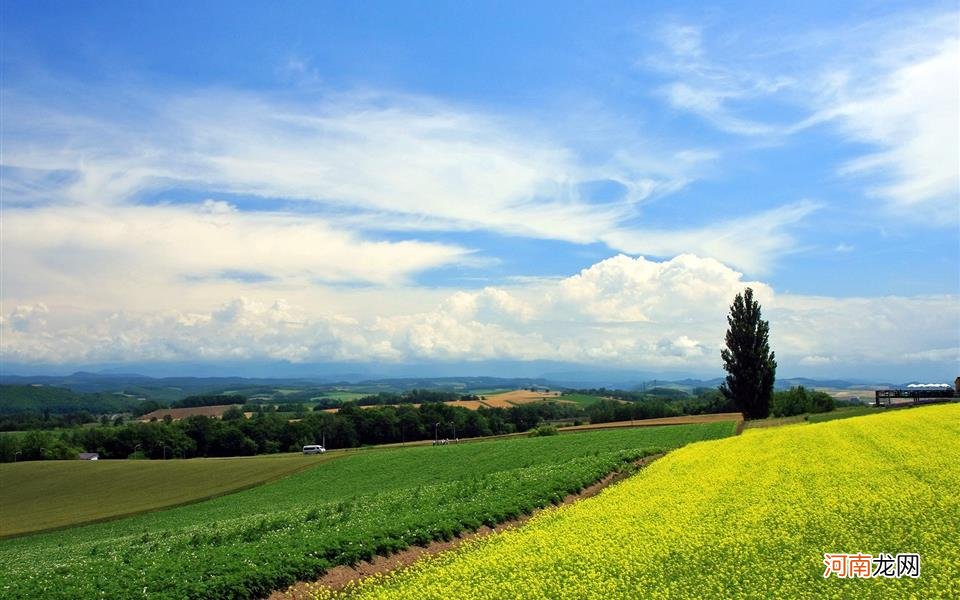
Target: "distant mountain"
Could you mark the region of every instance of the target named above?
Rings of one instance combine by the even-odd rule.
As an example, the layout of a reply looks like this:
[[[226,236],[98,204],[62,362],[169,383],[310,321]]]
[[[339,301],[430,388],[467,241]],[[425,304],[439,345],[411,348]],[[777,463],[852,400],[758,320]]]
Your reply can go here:
[[[297,388],[312,387],[326,382],[307,379],[261,379],[238,377],[175,377],[155,378],[137,374],[125,373],[124,374],[77,372],[66,376],[28,376],[6,375],[0,376],[0,384],[39,385],[64,388],[80,393],[120,393],[168,402],[178,400],[186,396],[217,393],[239,387],[245,388],[260,387],[272,389],[280,385],[286,385]]]
[[[556,383],[544,378],[508,378],[480,376],[477,377],[398,378],[376,379],[359,382],[353,385],[357,387],[380,386],[390,387],[401,390],[438,388],[443,389],[462,389],[466,391],[481,389],[495,389],[500,388],[509,389],[535,386],[540,387],[556,387]]]
[[[77,372],[69,375],[57,376],[46,375],[32,376],[0,375],[0,384],[20,387],[43,386],[39,389],[57,389],[82,394],[122,394],[170,403],[188,396],[228,393],[238,393],[250,396],[275,396],[281,401],[309,401],[312,396],[321,396],[326,392],[341,390],[372,394],[383,391],[402,392],[414,389],[437,389],[454,390],[466,393],[476,390],[511,389],[526,387],[558,387],[555,383],[542,378],[456,377],[429,377],[350,380],[321,378],[178,377],[156,378],[138,374]]]
[[[674,377],[617,370],[550,371],[538,376],[497,377],[481,375],[422,375],[387,377],[363,377],[359,374],[291,377],[187,376],[155,377],[129,372],[100,372],[80,371],[67,375],[0,375],[0,384],[25,386],[39,384],[44,386],[69,389],[77,393],[119,393],[129,396],[146,398],[169,403],[192,395],[239,393],[249,396],[277,396],[280,389],[296,390],[300,393],[288,397],[290,401],[307,401],[326,392],[337,390],[371,393],[383,391],[402,392],[414,389],[446,389],[467,392],[474,390],[512,389],[532,386],[575,389],[598,388],[633,390],[672,389],[693,392],[699,388],[715,388],[723,382],[722,377],[700,379],[687,376]],[[810,388],[823,387],[842,389],[861,389],[865,387],[901,387],[905,385],[860,380],[832,379],[823,380],[797,377],[777,379],[776,389],[786,389],[800,385]]]
[[[778,379],[776,382],[777,389],[786,389],[798,386],[803,386],[808,388],[819,387],[824,387],[840,389],[861,389],[865,387],[899,387],[901,385],[881,382],[857,379],[850,380],[840,379],[828,379],[822,380],[797,377],[799,378]]]

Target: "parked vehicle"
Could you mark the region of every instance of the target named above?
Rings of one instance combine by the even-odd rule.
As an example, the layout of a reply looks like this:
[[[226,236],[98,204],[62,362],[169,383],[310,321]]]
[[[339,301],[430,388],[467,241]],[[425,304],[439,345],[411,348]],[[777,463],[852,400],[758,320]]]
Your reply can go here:
[[[325,446],[320,445],[304,445],[303,448],[303,454],[307,455],[312,454],[322,454],[326,452]]]

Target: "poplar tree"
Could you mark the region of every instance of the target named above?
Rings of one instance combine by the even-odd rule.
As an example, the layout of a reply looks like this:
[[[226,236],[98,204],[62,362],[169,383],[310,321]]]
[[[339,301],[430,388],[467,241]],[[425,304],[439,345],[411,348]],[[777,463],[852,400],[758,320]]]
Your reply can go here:
[[[769,414],[777,363],[769,345],[769,323],[761,318],[760,304],[753,298],[753,290],[748,287],[743,294],[736,295],[727,318],[729,327],[726,333],[726,348],[720,352],[728,375],[719,389],[728,400],[732,400],[747,419],[766,418]]]

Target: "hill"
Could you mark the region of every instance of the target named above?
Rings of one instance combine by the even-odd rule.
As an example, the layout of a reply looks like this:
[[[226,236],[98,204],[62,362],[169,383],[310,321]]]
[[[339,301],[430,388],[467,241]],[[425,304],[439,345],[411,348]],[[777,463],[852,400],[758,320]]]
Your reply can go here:
[[[8,415],[22,413],[68,414],[83,411],[95,414],[115,413],[129,411],[141,403],[141,399],[118,394],[98,393],[79,393],[65,388],[42,385],[0,385],[0,415]]]
[[[386,578],[371,578],[348,596],[355,599],[489,598],[507,596],[522,598],[707,598],[720,597],[793,598],[855,597],[862,598],[957,598],[960,575],[960,501],[954,491],[960,487],[960,405],[943,405],[828,422],[750,431],[741,436],[687,446],[650,465],[637,475],[591,499],[541,515],[527,525],[436,556]],[[831,573],[825,555],[866,553],[866,574],[852,579],[846,562],[842,562],[843,578]],[[917,571],[906,573],[896,555],[918,555]],[[870,577],[883,554],[894,568],[888,575]],[[341,596],[319,588],[317,599]]]

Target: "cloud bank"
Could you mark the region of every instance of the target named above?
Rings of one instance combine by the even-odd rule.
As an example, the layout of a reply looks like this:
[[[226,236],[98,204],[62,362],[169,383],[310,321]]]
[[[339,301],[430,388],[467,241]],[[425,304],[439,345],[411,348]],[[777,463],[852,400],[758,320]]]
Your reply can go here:
[[[745,286],[753,286],[771,324],[773,347],[787,369],[860,368],[893,363],[947,364],[958,359],[960,302],[956,296],[864,298],[839,299],[778,294],[766,283],[746,280],[742,274],[713,259],[684,254],[663,262],[617,255],[563,279],[531,280],[519,285],[449,293],[429,309],[384,315],[382,310],[329,311],[326,306],[290,303],[267,289],[256,298],[235,298],[209,310],[193,310],[187,306],[144,312],[106,311],[73,313],[41,304],[17,305],[3,315],[4,359],[16,362],[57,363],[163,361],[280,360],[304,363],[339,361],[404,363],[414,361],[551,360],[607,367],[717,371],[729,303]],[[390,292],[373,291],[384,305],[390,303]]]

